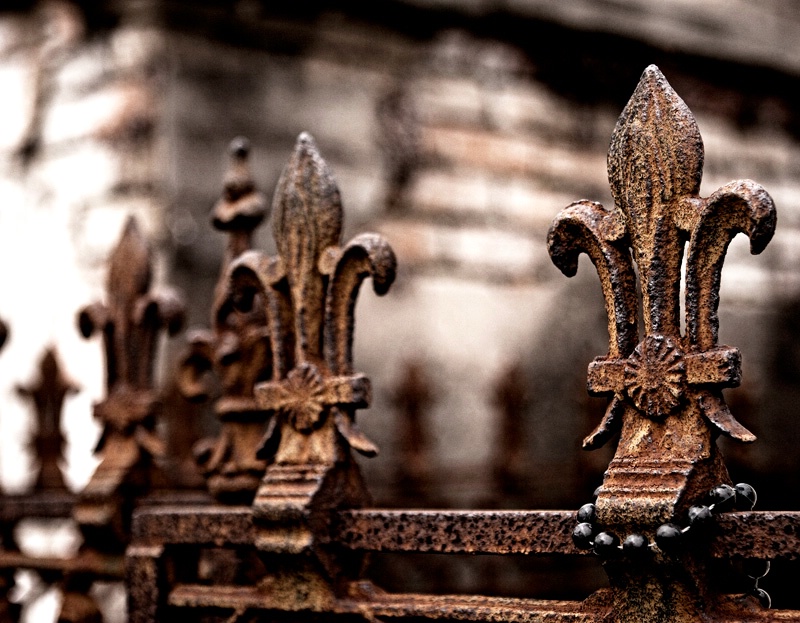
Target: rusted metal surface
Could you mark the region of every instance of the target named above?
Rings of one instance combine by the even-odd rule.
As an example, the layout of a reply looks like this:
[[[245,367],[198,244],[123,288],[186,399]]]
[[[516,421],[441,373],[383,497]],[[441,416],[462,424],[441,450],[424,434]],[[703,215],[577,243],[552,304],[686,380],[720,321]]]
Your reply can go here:
[[[539,554],[550,553],[585,554],[573,544],[571,534],[575,524],[575,511],[415,511],[366,509],[339,512],[333,525],[331,540],[346,547],[375,551],[405,551],[449,553],[514,554]]]
[[[436,596],[416,594],[385,594],[365,583],[360,588],[363,594],[361,598],[335,599],[326,604],[323,617],[328,620],[333,617],[340,620],[371,621],[387,619],[507,622],[529,623],[599,621],[598,612],[586,611],[578,602],[568,602],[476,596]],[[180,585],[170,596],[169,604],[183,608],[229,610],[236,617],[256,616],[259,612],[273,619],[282,620],[281,613],[285,611],[284,604],[261,591],[245,587],[219,587],[195,585]],[[314,621],[323,613],[306,610],[293,616]],[[232,620],[249,620],[243,617]]]
[[[738,385],[741,376],[738,350],[717,344],[719,292],[722,265],[729,241],[739,232],[749,235],[752,253],[761,253],[773,235],[777,215],[771,198],[763,188],[750,180],[731,182],[704,199],[699,196],[704,147],[694,117],[657,68],[649,66],[615,126],[608,157],[608,173],[615,205],[610,209],[589,201],[576,202],[557,215],[547,241],[553,261],[568,276],[575,274],[579,253],[588,254],[600,276],[608,317],[609,353],[590,364],[588,385],[591,393],[609,396],[610,402],[602,422],[584,442],[586,448],[600,447],[619,432],[620,438],[597,499],[597,524],[620,539],[635,533],[654,543],[658,526],[683,520],[690,505],[699,504],[711,487],[730,481],[715,440],[721,434],[746,443],[756,438],[729,413],[721,389]],[[691,550],[677,560],[655,547],[648,566],[609,560],[605,566],[615,593],[612,621],[697,621],[715,608],[716,596],[710,587],[702,554]],[[681,334],[680,302],[681,268],[685,250],[686,271],[685,335]],[[639,309],[634,262],[639,275],[644,337],[640,336],[637,320]]]
[[[343,213],[338,187],[311,136],[304,133],[298,138],[295,149],[278,182],[273,207],[273,233],[279,255],[270,257],[254,252],[245,253],[233,264],[231,285],[247,302],[263,297],[268,315],[273,362],[272,379],[256,386],[255,392],[259,406],[274,413],[258,455],[269,463],[252,508],[260,526],[256,544],[268,568],[283,557],[284,563],[271,578],[272,589],[285,595],[288,608],[314,607],[332,598],[361,568],[360,555],[341,555],[321,544],[316,536],[327,533],[331,509],[360,506],[370,500],[351,449],[369,457],[377,453],[377,447],[357,428],[355,410],[369,406],[372,393],[368,377],[353,370],[352,356],[355,302],[362,282],[370,276],[375,293],[385,295],[395,278],[396,261],[391,247],[378,234],[361,234],[342,246],[340,242]]]
[[[341,246],[342,208],[334,179],[309,135],[301,135],[275,192],[273,226],[278,252],[273,258],[248,249],[229,262],[217,293],[227,314],[261,315],[268,362],[248,399],[267,415],[257,457],[266,467],[251,506],[169,507],[142,509],[136,514],[127,563],[132,619],[135,623],[215,615],[232,622],[263,620],[330,620],[601,621],[605,623],[675,623],[687,621],[800,621],[800,612],[767,610],[755,577],[748,594],[727,594],[725,584],[710,576],[719,559],[800,559],[800,513],[726,512],[726,503],[755,502],[752,488],[718,489],[709,502],[709,489],[731,483],[715,441],[720,434],[748,443],[755,437],[732,417],[721,391],[741,382],[739,351],[717,343],[720,273],[727,245],[737,232],[748,234],[754,254],[761,251],[772,236],[776,217],[770,196],[753,181],[732,182],[705,199],[698,196],[703,152],[695,118],[653,65],[645,71],[613,134],[609,156],[609,177],[616,206],[611,209],[584,200],[570,206],[558,216],[548,236],[552,260],[568,275],[575,274],[579,253],[587,253],[599,272],[608,314],[609,352],[589,365],[589,390],[610,399],[604,419],[583,444],[590,449],[620,438],[595,504],[577,511],[440,511],[372,509],[351,450],[370,456],[377,448],[355,427],[355,411],[370,404],[370,383],[352,364],[353,312],[360,283],[369,276],[378,295],[386,291],[394,279],[395,259],[387,242],[369,233]],[[606,570],[611,585],[578,602],[444,595],[386,594],[360,577],[364,552],[396,552],[541,556],[588,554],[577,521]],[[501,443],[509,448],[494,461],[499,483],[521,471],[520,413],[524,410],[524,384],[519,370],[507,374],[495,401],[503,416]],[[202,577],[201,558],[236,561],[228,576]],[[680,269],[686,255],[685,333],[681,333]],[[215,446],[222,466],[241,447],[235,442]],[[197,382],[215,359],[210,353],[188,379]],[[246,565],[243,551],[258,554]],[[218,551],[226,548],[235,552],[233,560]]]
[[[310,136],[302,133],[275,191],[273,226],[278,255],[271,258],[257,252],[246,252],[232,264],[231,286],[249,305],[261,300],[269,319],[270,342],[273,359],[272,379],[256,385],[255,393],[260,408],[274,412],[258,456],[270,463],[254,502],[254,512],[267,522],[295,521],[324,498],[324,505],[359,505],[367,499],[358,468],[350,455],[350,448],[370,457],[378,450],[356,425],[354,412],[369,405],[371,394],[370,380],[353,370],[352,353],[355,302],[362,280],[371,276],[375,293],[384,294],[394,281],[396,260],[390,246],[377,234],[362,234],[340,247],[343,212],[337,185]],[[322,491],[335,481],[336,491]]]
[[[249,144],[243,137],[233,141],[230,147],[231,163],[225,176],[223,195],[212,210],[212,223],[215,228],[226,233],[228,237],[227,247],[211,310],[212,331],[194,330],[189,337],[189,348],[182,361],[178,382],[184,396],[195,402],[215,398],[214,407],[221,424],[221,430],[217,439],[201,441],[196,447],[196,455],[210,491],[215,498],[226,503],[251,503],[266,466],[266,461],[257,457],[256,453],[271,413],[258,405],[254,395],[254,385],[272,375],[272,356],[263,301],[259,299],[246,310],[235,304],[234,295],[228,287],[231,263],[251,246],[253,232],[269,213],[263,196],[255,187],[249,167]],[[220,396],[213,396],[214,376],[220,388]]]
[[[355,410],[369,406],[372,391],[368,377],[353,370],[352,353],[355,302],[362,282],[370,276],[375,293],[384,294],[394,281],[396,260],[390,246],[377,234],[361,234],[342,246],[340,240],[343,216],[338,187],[309,134],[302,134],[277,186],[273,206],[273,231],[279,255],[272,257],[246,249],[250,239],[238,230],[228,254],[240,253],[227,267],[215,299],[215,319],[239,318],[232,328],[246,326],[241,318],[251,319],[249,343],[226,328],[228,339],[206,342],[209,349],[258,342],[258,366],[239,353],[230,360],[240,364],[229,370],[237,391],[251,389],[253,396],[224,394],[225,413],[243,412],[242,405],[258,409],[257,437],[231,432],[229,439],[210,448],[210,460],[220,464],[218,498],[231,500],[223,477],[231,472],[239,483],[241,460],[249,461],[250,476],[255,475],[256,460],[267,466],[251,508],[197,509],[186,512],[179,508],[145,511],[137,515],[129,576],[142,585],[130,594],[134,621],[156,621],[166,597],[146,581],[171,558],[168,545],[191,543],[230,545],[245,541],[259,552],[270,572],[261,592],[280,596],[285,610],[318,609],[342,592],[361,570],[361,554],[331,547],[328,532],[333,510],[363,505],[369,499],[351,449],[372,457],[378,450],[356,425]],[[187,367],[186,386],[202,394],[201,376],[224,354],[207,350],[205,360],[195,351],[194,368]],[[257,455],[250,442],[260,440]]]
[[[133,540],[142,545],[154,543],[159,545],[180,544],[200,544],[221,546],[253,544],[256,536],[255,525],[250,507],[238,506],[184,507],[169,506],[164,508],[148,508],[144,517],[133,520]]]
[[[10,495],[0,496],[0,524],[7,523],[14,523],[23,518],[32,517],[47,519],[66,518],[70,517],[77,497],[69,491],[63,491],[54,491],[38,492],[28,495]]]
[[[443,511],[363,509],[337,512],[329,539],[345,547],[370,551],[395,552],[503,554],[545,554],[592,555],[592,551],[575,548],[571,535],[576,521],[574,511]],[[716,518],[714,531],[703,535],[703,540],[691,544],[692,548],[704,549],[714,558],[800,559],[800,512],[780,511],[723,513]]]
[[[764,511],[760,512],[726,513],[719,516],[716,521],[716,529],[710,544],[711,555],[720,558],[728,558],[737,557],[746,558],[800,560],[800,512]]]
[[[107,280],[107,300],[87,306],[79,313],[79,328],[86,338],[99,333],[103,340],[106,363],[106,398],[94,405],[94,415],[103,427],[95,452],[101,461],[83,491],[73,515],[90,543],[95,529],[101,533],[99,547],[107,550],[116,537],[121,548],[127,540],[122,498],[147,492],[154,469],[154,460],[164,456],[164,445],[155,430],[159,405],[153,383],[153,366],[160,331],[165,330],[173,335],[182,328],[183,306],[174,294],[167,292],[159,296],[150,293],[152,253],[135,220],[129,218],[117,246],[111,255]]]
[[[575,524],[575,511],[460,511],[364,509],[333,512],[330,533],[320,538],[348,549],[381,552],[449,553],[527,555],[592,555],[591,551],[578,549],[570,537]],[[146,521],[135,521],[133,537],[138,543],[215,545],[219,547],[252,544],[257,536],[257,526],[249,507],[218,507],[207,508],[166,506],[162,508],[148,507]],[[723,513],[717,517],[715,529],[692,547],[706,549],[711,557],[800,560],[800,512],[768,512]]]
[[[124,559],[123,555],[113,556],[103,556],[90,552],[82,552],[75,556],[67,558],[61,557],[28,556],[19,552],[0,552],[0,569],[29,569],[48,573],[48,577],[58,577],[62,578],[67,575],[76,573],[90,575],[98,581],[118,581],[124,579]]]

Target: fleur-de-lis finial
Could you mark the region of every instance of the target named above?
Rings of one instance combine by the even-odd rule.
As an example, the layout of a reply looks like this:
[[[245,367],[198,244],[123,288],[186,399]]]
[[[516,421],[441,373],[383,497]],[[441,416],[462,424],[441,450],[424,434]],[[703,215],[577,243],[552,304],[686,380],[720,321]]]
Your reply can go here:
[[[579,253],[588,254],[600,275],[607,313],[610,343],[608,355],[595,360],[589,367],[589,391],[612,397],[604,419],[583,444],[588,449],[600,446],[622,429],[615,461],[610,467],[604,486],[610,491],[618,473],[620,486],[629,479],[613,469],[621,461],[684,462],[688,479],[693,465],[716,455],[714,440],[719,433],[747,443],[756,438],[732,417],[720,390],[740,383],[740,356],[737,349],[718,344],[718,311],[721,270],[729,242],[741,231],[750,237],[752,254],[761,252],[772,237],[776,220],[773,202],[762,186],[748,180],[728,183],[706,199],[699,196],[704,149],[695,118],[655,65],[647,68],[614,130],[608,157],[609,179],[615,203],[613,210],[585,200],[571,205],[558,215],[547,237],[552,261],[568,276],[575,274]],[[681,334],[680,304],[681,266],[686,248],[685,335]],[[637,324],[638,307],[634,261],[640,278],[644,337],[640,339]],[[677,489],[665,497],[660,513],[668,517],[674,512],[679,493]],[[722,466],[716,476],[727,478]]]
[[[35,385],[28,386],[18,385],[16,389],[18,394],[32,402],[36,411],[38,426],[30,446],[39,462],[40,466],[34,490],[64,490],[65,486],[59,463],[63,460],[63,448],[65,439],[61,429],[61,413],[63,404],[66,397],[77,392],[78,388],[61,370],[54,348],[49,348],[40,361],[40,376]]]
[[[584,440],[584,448],[596,448],[620,432],[616,453],[605,474],[595,505],[596,523],[614,534],[633,535],[655,543],[658,525],[685,522],[691,505],[701,503],[712,487],[731,482],[715,441],[719,433],[747,443],[756,438],[731,415],[721,391],[740,383],[740,356],[737,349],[718,344],[718,311],[721,270],[728,244],[738,232],[748,234],[752,253],[760,253],[772,237],[776,221],[774,203],[763,188],[750,180],[730,182],[705,199],[699,196],[704,149],[694,117],[655,65],[647,68],[614,130],[608,157],[608,173],[615,205],[612,210],[586,200],[570,205],[558,215],[547,237],[553,261],[568,277],[576,273],[578,254],[586,252],[598,270],[605,300],[610,342],[608,355],[596,359],[589,365],[588,386],[591,393],[610,396],[609,406],[598,428]],[[701,548],[694,548],[675,558],[656,547],[648,565],[606,564],[610,579],[614,621],[643,623],[697,621],[715,604]],[[685,255],[685,334],[681,334],[680,304],[681,266]],[[638,307],[634,261],[640,278],[643,331],[641,338],[637,326]]]
[[[338,187],[311,137],[304,133],[300,137],[275,190],[273,227],[279,255],[270,258],[253,251],[244,254],[232,265],[232,287],[241,293],[259,292],[266,304],[273,355],[272,379],[256,386],[256,395],[261,407],[274,412],[259,455],[271,463],[255,505],[268,505],[282,495],[283,486],[270,487],[265,484],[281,470],[296,466],[329,466],[349,459],[349,447],[370,456],[378,450],[357,428],[354,418],[355,410],[369,405],[371,390],[368,378],[353,371],[352,356],[354,309],[361,282],[371,276],[375,293],[385,294],[394,280],[396,261],[390,246],[378,234],[361,234],[341,247],[342,207]]]
[[[130,217],[110,258],[107,282],[107,303],[94,303],[79,313],[79,327],[85,338],[101,332],[105,348],[107,397],[94,405],[94,413],[103,428],[96,450],[102,460],[83,492],[74,516],[82,526],[105,526],[117,519],[118,502],[114,497],[138,470],[149,472],[153,458],[163,455],[163,445],[155,430],[158,403],[153,385],[153,365],[158,342],[158,334],[163,329],[172,335],[181,329],[183,318],[183,306],[175,294],[167,292],[159,296],[150,293],[151,269],[151,255],[149,246],[134,220]]]
[[[250,144],[245,138],[235,138],[230,145],[231,162],[225,176],[223,194],[212,210],[212,225],[228,234],[228,245],[215,292],[211,313],[213,330],[193,331],[190,338],[190,347],[180,366],[178,384],[184,396],[195,401],[207,400],[213,392],[209,377],[212,372],[221,387],[213,407],[221,421],[221,431],[216,439],[202,441],[196,448],[196,455],[210,491],[218,500],[228,503],[250,503],[266,467],[266,462],[256,457],[258,446],[271,413],[257,405],[253,389],[255,384],[270,377],[272,360],[264,306],[256,301],[247,311],[234,304],[234,296],[228,287],[231,263],[242,253],[250,249],[253,232],[269,213],[264,196],[256,189],[249,166]]]

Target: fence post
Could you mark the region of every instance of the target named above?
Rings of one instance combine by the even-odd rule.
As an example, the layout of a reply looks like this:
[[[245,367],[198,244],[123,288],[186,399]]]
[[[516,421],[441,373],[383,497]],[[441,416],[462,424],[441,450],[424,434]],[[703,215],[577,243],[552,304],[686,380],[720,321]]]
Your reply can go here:
[[[163,457],[164,447],[155,430],[159,404],[153,382],[153,364],[158,344],[158,334],[163,330],[174,335],[183,324],[183,303],[172,293],[157,295],[150,292],[151,272],[151,251],[134,218],[130,218],[109,261],[106,302],[93,303],[79,313],[79,327],[85,338],[99,332],[103,339],[106,363],[106,397],[94,405],[94,414],[103,427],[95,452],[101,461],[78,499],[71,513],[84,536],[79,557],[88,567],[64,572],[64,596],[59,621],[99,621],[100,611],[88,592],[100,569],[112,566],[104,557],[118,557],[120,564],[129,538],[131,515],[138,498],[148,492],[157,469],[155,461]]]
[[[740,351],[718,344],[718,309],[721,268],[729,242],[740,231],[749,236],[752,254],[761,252],[771,238],[777,221],[772,200],[763,188],[750,180],[731,182],[704,199],[699,196],[704,147],[694,117],[657,68],[648,66],[614,130],[608,157],[608,173],[615,205],[611,210],[590,201],[575,202],[558,215],[547,237],[553,262],[568,276],[575,274],[579,253],[586,252],[598,270],[605,299],[610,342],[608,355],[594,360],[588,368],[588,386],[591,393],[611,398],[602,423],[583,441],[586,449],[598,448],[619,433],[617,450],[599,490],[596,505],[583,508],[575,538],[605,558],[615,621],[644,623],[698,621],[719,606],[721,597],[714,591],[702,534],[712,511],[731,509],[736,502],[751,509],[748,488],[733,489],[715,439],[721,434],[746,443],[756,438],[731,415],[721,391],[740,383]],[[681,268],[685,250],[685,334],[681,334],[680,302]],[[637,328],[638,305],[634,261],[640,279],[643,337]]]
[[[255,456],[257,448],[271,414],[258,406],[253,393],[255,383],[270,376],[271,356],[263,304],[254,304],[246,311],[237,310],[228,288],[230,264],[242,253],[250,249],[254,231],[269,214],[265,197],[256,189],[249,166],[249,142],[242,137],[231,142],[230,150],[231,162],[225,177],[223,194],[214,207],[212,214],[212,225],[227,234],[227,247],[219,280],[215,289],[211,310],[212,330],[193,330],[178,372],[178,385],[182,394],[191,401],[200,402],[210,399],[214,386],[209,377],[215,375],[220,395],[215,399],[214,408],[222,429],[216,439],[202,441],[195,446],[197,458],[210,492],[216,499],[224,503],[247,504],[251,502],[267,464]]]
[[[269,464],[252,506],[259,528],[255,544],[276,572],[270,580],[271,593],[279,595],[287,608],[324,609],[339,587],[359,572],[361,555],[335,556],[315,538],[326,534],[331,510],[360,506],[369,499],[351,449],[372,457],[378,450],[356,425],[355,410],[368,406],[372,394],[368,377],[353,370],[352,353],[355,303],[362,280],[370,276],[377,294],[385,294],[394,280],[396,262],[393,251],[386,241],[376,234],[362,234],[340,247],[343,214],[338,187],[309,134],[301,134],[277,185],[274,202],[273,230],[279,255],[269,258],[257,252],[245,252],[231,266],[231,283],[239,301],[249,304],[260,297],[266,304],[273,365],[271,380],[256,385],[255,394],[260,408],[273,413],[258,456]]]

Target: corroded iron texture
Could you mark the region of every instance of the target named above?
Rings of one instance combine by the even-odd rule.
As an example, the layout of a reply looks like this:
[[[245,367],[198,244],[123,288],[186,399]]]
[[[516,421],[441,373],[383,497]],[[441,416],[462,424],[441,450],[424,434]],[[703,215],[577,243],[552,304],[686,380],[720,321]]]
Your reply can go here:
[[[456,553],[534,555],[546,554],[589,555],[587,550],[578,549],[572,541],[571,535],[575,521],[575,511],[461,511],[361,509],[333,512],[329,533],[318,538],[348,549],[382,552]],[[134,521],[133,538],[140,545],[191,545],[240,546],[255,543],[258,527],[248,507],[220,507],[202,508],[166,506],[147,508],[146,519]],[[703,541],[691,546],[706,550],[713,558],[800,559],[800,512],[736,512],[718,516],[716,529],[705,535]]]
[[[126,573],[131,593],[131,618],[135,623],[212,616],[232,622],[363,620],[570,621],[673,623],[688,621],[800,621],[800,612],[769,612],[751,595],[727,595],[708,569],[724,565],[719,559],[796,559],[800,550],[800,513],[716,512],[716,522],[691,532],[680,548],[671,549],[655,532],[667,522],[690,526],[710,487],[730,482],[715,440],[721,434],[749,443],[755,437],[733,418],[722,397],[722,389],[741,382],[739,351],[717,343],[720,273],[727,245],[738,231],[748,234],[753,252],[762,251],[775,227],[774,205],[764,190],[752,181],[732,182],[705,199],[698,196],[703,150],[695,119],[655,66],[648,68],[616,127],[609,155],[609,177],[615,202],[613,209],[582,200],[561,212],[548,235],[552,260],[568,275],[576,273],[578,254],[587,252],[600,274],[609,320],[609,352],[589,365],[589,391],[610,397],[607,415],[583,445],[593,449],[620,435],[619,443],[594,507],[579,512],[607,532],[638,537],[642,547],[627,550],[612,540],[595,551],[602,554],[611,585],[581,602],[386,593],[359,578],[365,551],[513,555],[586,555],[574,539],[575,511],[434,511],[363,509],[369,500],[351,450],[370,456],[378,450],[355,426],[355,411],[370,404],[370,381],[352,367],[353,313],[361,282],[371,276],[376,293],[385,294],[395,277],[395,257],[385,240],[366,233],[341,246],[342,208],[338,188],[310,136],[302,134],[274,192],[273,227],[278,253],[271,258],[249,249],[249,234],[233,237],[215,302],[215,333],[198,342],[184,369],[186,386],[199,397],[205,392],[204,375],[212,370],[232,381],[219,402],[260,414],[251,430],[265,429],[256,453],[251,432],[241,441],[236,419],[223,417],[223,437],[208,448],[209,474],[224,492],[243,484],[240,458],[261,461],[265,467],[252,506],[169,507],[141,509],[135,516]],[[525,404],[519,369],[498,388],[496,404],[504,412],[503,441],[512,455],[495,461],[499,481],[519,473],[519,415]],[[253,196],[228,192],[219,209],[233,221],[240,207],[247,218],[233,229],[255,226],[260,208]],[[686,333],[680,332],[680,267],[686,255]],[[257,328],[257,358],[243,357],[244,327]],[[235,152],[236,188],[252,189]],[[428,396],[411,383],[417,410]],[[227,574],[203,575],[203,563]],[[642,293],[641,310],[637,295],[637,276]]]
[[[357,480],[349,484],[360,490],[358,472],[350,456],[350,447],[370,457],[378,451],[356,426],[354,412],[369,405],[371,390],[368,378],[352,369],[353,316],[356,298],[362,281],[371,275],[375,292],[385,294],[395,277],[395,258],[389,245],[377,234],[361,234],[342,247],[338,245],[342,226],[342,208],[337,185],[309,134],[302,134],[277,186],[274,201],[273,231],[279,254],[271,258],[257,252],[244,253],[232,264],[231,285],[240,302],[250,307],[263,300],[268,318],[273,367],[271,379],[256,386],[256,397],[260,407],[276,414],[269,424],[258,456],[270,464],[254,504],[257,513],[268,519],[301,510],[313,496],[330,468],[338,466]]]
[[[228,235],[227,247],[211,310],[212,331],[196,330],[189,337],[189,348],[180,366],[179,385],[184,396],[196,402],[212,398],[214,384],[213,375],[220,388],[220,395],[215,397],[214,408],[222,425],[217,439],[201,441],[196,447],[196,455],[210,491],[218,500],[228,503],[250,503],[265,471],[267,461],[257,458],[256,453],[271,413],[257,404],[254,394],[254,385],[271,377],[272,371],[272,356],[263,301],[259,299],[246,310],[236,305],[234,295],[228,287],[232,262],[251,247],[253,232],[268,214],[265,197],[256,189],[249,166],[249,143],[240,137],[231,143],[231,163],[224,180],[224,192],[212,211],[212,226]]]
[[[255,542],[256,531],[252,513],[249,507],[217,506],[199,508],[167,506],[162,508],[149,508],[139,517],[134,518],[132,538],[139,545],[159,545],[182,544],[193,545],[200,544],[221,546],[251,544]]]
[[[339,511],[333,524],[330,539],[343,546],[372,551],[407,551],[441,553],[522,554],[560,553],[565,554],[584,554],[572,542],[571,535],[575,522],[575,513],[570,511],[437,511],[371,510]]]
[[[330,591],[360,567],[359,557],[340,558],[318,544],[314,534],[326,534],[330,509],[359,506],[369,499],[351,449],[372,457],[378,450],[356,425],[355,410],[369,406],[372,391],[368,377],[353,370],[352,357],[355,303],[362,281],[371,276],[374,292],[385,295],[394,280],[396,261],[391,247],[378,234],[362,234],[340,246],[343,212],[338,187],[310,135],[302,133],[277,185],[273,204],[273,233],[279,255],[271,257],[255,252],[244,253],[232,265],[231,286],[241,303],[249,307],[263,300],[268,319],[273,367],[271,379],[255,386],[258,407],[276,414],[269,423],[258,457],[270,463],[252,506],[261,526],[255,545],[266,555],[296,555],[306,551],[307,556],[275,574],[274,586],[282,586],[289,599],[298,599],[295,607],[318,605],[331,597]]]
[[[387,552],[474,553],[481,554],[548,554],[587,555],[592,552],[576,548],[570,537],[575,524],[575,511],[444,511],[363,509],[338,512],[335,517],[330,534],[330,540],[348,548]],[[779,559],[800,560],[800,512],[737,512],[721,514],[717,519],[715,529],[703,535],[703,539],[689,545],[716,558]]]
[[[771,198],[763,188],[750,180],[731,182],[704,199],[699,196],[704,147],[694,117],[657,68],[649,66],[614,129],[608,157],[608,174],[615,206],[610,209],[586,200],[570,205],[558,215],[547,237],[552,261],[568,276],[575,274],[579,253],[587,253],[600,275],[608,317],[609,353],[589,365],[588,386],[591,393],[611,397],[603,420],[583,445],[594,449],[620,433],[616,454],[606,473],[597,502],[597,522],[606,529],[622,536],[639,532],[651,540],[660,524],[682,521],[690,505],[699,503],[712,486],[730,482],[715,440],[720,433],[746,443],[756,438],[733,417],[723,399],[722,389],[740,384],[740,355],[737,349],[717,344],[719,292],[722,265],[729,242],[740,231],[750,237],[752,254],[761,252],[773,235],[777,215]],[[606,567],[615,592],[615,621],[685,621],[701,619],[715,604],[700,554],[676,561],[655,548],[653,563],[644,570],[610,560]],[[680,301],[681,265],[686,258],[685,334],[681,334]],[[638,307],[634,261],[639,273],[643,337],[637,328]]]
[[[277,185],[273,202],[273,228],[278,254],[272,258],[251,249],[242,228],[255,226],[254,210],[246,211],[250,218],[231,228],[242,235],[232,237],[227,266],[214,303],[215,335],[197,343],[184,368],[183,385],[200,397],[204,392],[203,377],[209,370],[222,371],[223,394],[217,406],[223,422],[223,437],[207,450],[211,489],[221,499],[238,500],[221,494],[247,490],[241,477],[263,476],[251,507],[224,507],[147,509],[136,517],[128,571],[133,621],[154,621],[165,615],[167,606],[192,606],[175,596],[186,590],[184,583],[165,594],[157,584],[167,566],[176,564],[177,548],[189,545],[257,550],[269,575],[251,582],[233,580],[211,589],[219,600],[212,608],[226,608],[224,596],[255,591],[256,599],[280,604],[282,611],[326,611],[348,588],[361,570],[362,553],[337,547],[328,537],[334,511],[363,505],[369,499],[351,449],[372,457],[378,450],[356,425],[355,410],[369,406],[371,395],[369,378],[353,370],[352,355],[355,304],[362,281],[370,276],[375,293],[386,294],[394,279],[396,261],[390,246],[377,234],[362,234],[341,246],[342,206],[337,185],[310,136],[302,133]],[[229,206],[230,192],[214,214],[234,214],[238,208]],[[248,575],[244,559],[236,559],[234,576]],[[237,420],[232,414],[250,413],[248,420]],[[247,431],[229,424],[256,424]],[[187,576],[199,577],[199,569],[188,570]],[[252,440],[260,442],[256,453]]]
[[[585,609],[580,603],[570,602],[476,596],[439,596],[415,594],[385,594],[367,583],[363,583],[360,594],[350,599],[338,598],[328,603],[324,613],[306,612],[298,613],[293,616],[311,621],[333,620],[350,621],[403,620],[414,621],[429,620],[525,623],[573,623],[601,621],[596,610]],[[206,586],[200,585],[181,585],[170,595],[170,605],[188,609],[221,610],[232,615],[232,621],[284,620],[284,605],[279,598],[269,596],[255,589]]]

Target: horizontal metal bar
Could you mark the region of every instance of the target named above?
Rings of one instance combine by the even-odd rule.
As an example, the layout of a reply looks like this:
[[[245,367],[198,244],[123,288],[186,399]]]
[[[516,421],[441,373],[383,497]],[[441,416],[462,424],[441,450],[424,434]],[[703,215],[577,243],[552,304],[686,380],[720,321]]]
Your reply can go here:
[[[57,572],[62,575],[77,573],[87,573],[93,575],[96,579],[120,580],[124,579],[124,557],[86,553],[82,553],[70,558],[32,556],[19,552],[0,550],[0,569],[27,569],[39,571]]]
[[[30,494],[10,495],[0,496],[0,523],[12,523],[27,519],[71,519],[73,511],[78,500],[78,495],[65,490],[36,491]],[[204,492],[185,491],[167,493],[155,492],[145,497],[140,498],[137,503],[140,508],[163,507],[169,505],[176,507],[180,505],[197,506],[210,504],[211,500],[210,496]]]
[[[503,554],[584,554],[573,544],[571,534],[576,522],[574,511],[457,511],[413,510],[355,510],[338,512],[332,528],[331,541],[353,549],[374,551]]]
[[[582,602],[482,596],[478,595],[436,595],[384,593],[373,588],[352,599],[333,599],[320,611],[310,609],[301,612],[306,616],[317,614],[329,621],[337,616],[350,620],[355,615],[360,620],[404,619],[413,621],[428,620],[523,623],[598,623],[608,618],[611,603],[604,599],[590,599]],[[210,608],[234,612],[249,611],[287,612],[281,596],[253,587],[184,584],[176,586],[168,595],[168,605],[174,609],[191,609]],[[748,612],[748,621],[795,623],[800,622],[800,611],[788,610],[765,610],[758,612]],[[741,611],[734,608],[730,613],[722,611],[713,619],[719,623],[741,623]],[[372,586],[365,582],[359,584]]]
[[[361,599],[337,599],[328,604],[324,611],[326,615],[356,615],[371,620],[382,618],[443,619],[469,621],[506,621],[512,623],[570,623],[599,621],[598,612],[586,611],[581,602],[476,596],[403,594],[387,594],[377,591]],[[236,610],[283,610],[280,597],[254,587],[215,586],[203,585],[179,585],[171,591],[168,600],[170,606],[176,608],[211,608]]]
[[[364,509],[338,512],[329,540],[352,549],[389,552],[420,552],[490,554],[586,554],[586,550],[578,550],[572,542],[571,534],[576,522],[574,511],[448,511]],[[734,557],[800,560],[800,512],[762,512],[724,513],[716,517],[716,525],[710,529],[706,542],[712,556],[720,558]]]
[[[167,506],[139,509],[133,516],[133,542],[140,544],[202,544],[220,546],[254,544],[256,535],[251,507],[197,506]]]
[[[75,495],[66,491],[53,491],[24,495],[14,495],[0,496],[0,523],[13,523],[26,518],[63,519],[71,518],[73,509],[77,499]]]
[[[575,511],[462,511],[362,509],[334,512],[330,534],[319,536],[320,540],[356,550],[392,552],[495,554],[557,554],[577,555],[588,553],[576,548],[570,535],[576,523]],[[258,528],[249,507],[217,507],[165,506],[139,510],[134,521],[134,540],[143,543],[171,544],[246,545],[255,543]],[[698,546],[709,547],[710,555],[721,558],[736,557],[800,560],[800,512],[763,512],[724,513],[718,516],[708,535]]]
[[[761,511],[751,512],[722,513],[716,519],[711,546],[711,555],[720,558],[736,557],[768,559],[800,560],[800,511]]]

